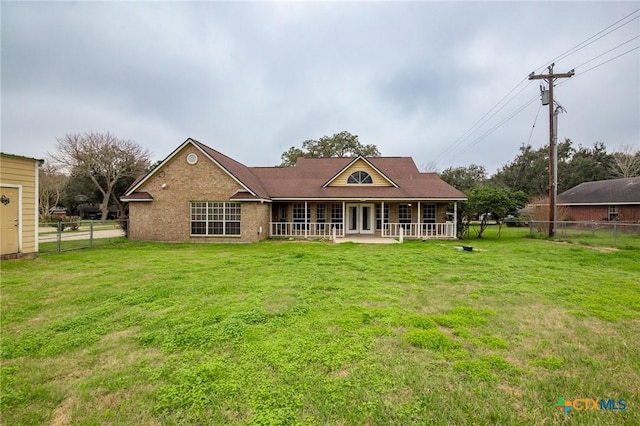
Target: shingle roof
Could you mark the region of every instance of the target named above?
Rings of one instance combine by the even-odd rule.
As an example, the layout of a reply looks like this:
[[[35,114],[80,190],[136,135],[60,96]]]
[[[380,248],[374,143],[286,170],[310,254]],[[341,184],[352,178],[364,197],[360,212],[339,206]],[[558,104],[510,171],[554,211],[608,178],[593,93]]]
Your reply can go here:
[[[191,139],[193,143],[199,147],[210,156],[230,173],[234,176],[257,196],[261,198],[268,198],[269,196],[261,184],[261,183],[252,172],[250,168],[235,160],[205,145],[198,141]]]
[[[633,177],[631,178],[626,178],[586,182],[580,184],[558,195],[558,202],[561,204],[609,204],[632,203],[640,203],[640,177]]]
[[[359,186],[355,188],[351,186],[336,186],[322,187],[329,180],[355,159],[351,158],[300,158],[294,167],[258,167],[250,168],[255,176],[260,180],[270,197],[275,199],[298,198],[325,198],[330,199],[353,198],[437,199],[466,199],[465,195],[440,179],[436,173],[420,173],[411,157],[371,157],[366,159],[396,183],[399,187],[385,186]]]
[[[291,199],[383,199],[463,200],[467,198],[463,193],[441,180],[436,173],[421,173],[411,157],[369,157],[365,159],[398,186],[323,186],[357,158],[346,157],[334,158],[299,158],[295,167],[249,167],[193,139],[187,139],[184,143],[165,159],[163,163],[167,161],[187,143],[191,143],[195,145],[245,187],[249,192],[239,192],[231,198],[244,200]],[[162,165],[147,174],[137,179],[129,188],[122,199],[128,201],[143,201],[152,199],[147,192],[136,192]]]

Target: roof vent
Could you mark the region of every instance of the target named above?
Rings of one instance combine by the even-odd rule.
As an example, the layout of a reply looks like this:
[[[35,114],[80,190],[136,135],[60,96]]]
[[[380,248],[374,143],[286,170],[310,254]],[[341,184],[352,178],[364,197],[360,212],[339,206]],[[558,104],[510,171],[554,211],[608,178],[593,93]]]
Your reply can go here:
[[[194,153],[189,153],[186,158],[187,159],[187,163],[191,165],[195,165],[198,161],[198,156]]]

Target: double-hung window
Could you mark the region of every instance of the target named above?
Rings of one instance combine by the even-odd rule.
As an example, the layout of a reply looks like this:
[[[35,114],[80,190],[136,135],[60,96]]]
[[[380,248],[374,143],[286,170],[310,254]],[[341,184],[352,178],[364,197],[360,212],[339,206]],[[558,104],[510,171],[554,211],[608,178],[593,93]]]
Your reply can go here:
[[[191,202],[191,235],[204,236],[240,236],[241,232],[241,204],[237,202],[200,202]]]
[[[384,204],[384,219],[383,217],[382,208],[382,204],[376,204],[376,229],[378,230],[382,229],[382,224],[385,223],[389,223],[389,204]]]
[[[316,222],[321,223],[327,222],[326,221],[326,204],[320,203],[316,205]]]
[[[425,224],[431,224],[436,223],[436,204],[423,204],[422,209],[422,222]]]
[[[293,203],[293,215],[294,229],[299,230],[305,229],[305,225],[302,225],[306,222],[310,222],[310,218],[311,212],[307,205],[304,203]]]
[[[398,207],[398,215],[399,223],[404,224],[410,224],[412,220],[411,207],[411,205],[407,204],[399,204]]]
[[[339,230],[343,228],[343,203],[331,203],[331,222],[334,227]]]

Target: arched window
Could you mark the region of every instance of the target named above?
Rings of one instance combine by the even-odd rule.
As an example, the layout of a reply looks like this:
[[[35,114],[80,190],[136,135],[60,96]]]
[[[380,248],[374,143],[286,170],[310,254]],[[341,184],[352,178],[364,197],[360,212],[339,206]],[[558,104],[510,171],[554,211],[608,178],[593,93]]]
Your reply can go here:
[[[373,184],[373,181],[371,177],[367,172],[361,171],[356,171],[350,175],[347,181],[348,184]]]

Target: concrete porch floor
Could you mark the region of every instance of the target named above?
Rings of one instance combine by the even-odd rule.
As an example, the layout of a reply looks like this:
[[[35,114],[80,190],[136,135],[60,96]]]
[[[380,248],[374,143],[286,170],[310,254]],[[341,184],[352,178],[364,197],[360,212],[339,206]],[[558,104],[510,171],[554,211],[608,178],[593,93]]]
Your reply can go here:
[[[335,243],[343,243],[350,242],[354,243],[371,244],[397,244],[400,242],[393,238],[385,238],[369,235],[349,235],[342,238],[336,238]]]

